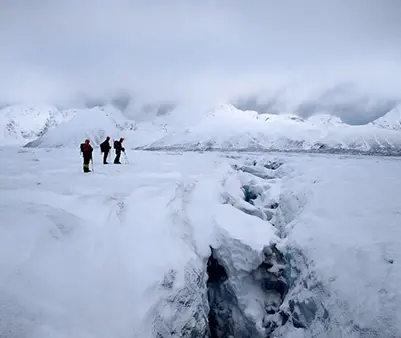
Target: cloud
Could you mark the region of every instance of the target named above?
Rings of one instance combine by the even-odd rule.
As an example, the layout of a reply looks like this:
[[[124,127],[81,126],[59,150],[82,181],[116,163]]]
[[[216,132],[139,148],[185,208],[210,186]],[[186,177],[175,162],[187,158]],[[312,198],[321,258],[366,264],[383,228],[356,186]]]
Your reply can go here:
[[[382,116],[394,108],[401,103],[401,99],[384,99],[373,94],[367,95],[363,93],[358,93],[354,85],[347,83],[342,83],[327,90],[317,97],[308,101],[302,102],[297,109],[297,114],[303,117],[308,117],[317,113],[324,113],[339,116],[345,122],[351,124],[364,124],[372,121]]]
[[[237,108],[243,110],[253,110],[261,114],[266,113],[272,114],[291,113],[306,118],[316,114],[328,114],[340,117],[345,123],[358,125],[370,122],[380,117],[401,104],[401,98],[396,96],[386,95],[374,92],[362,91],[353,83],[340,83],[327,88],[321,88],[320,92],[297,101],[294,105],[289,105],[289,100],[288,95],[285,90],[274,93],[245,96],[233,99],[231,102]]]
[[[101,101],[112,96],[131,95],[138,101],[151,105],[155,102],[185,102],[195,105],[207,102],[264,96],[272,102],[279,91],[286,93],[280,97],[285,101],[285,109],[293,110],[302,103],[341,83],[351,82],[367,93],[374,93],[384,99],[393,99],[400,96],[398,89],[401,85],[401,19],[401,4],[396,0],[307,0],[300,2],[295,0],[269,1],[250,3],[238,0],[205,1],[165,0],[140,1],[116,0],[112,2],[103,0],[36,0],[34,5],[30,0],[3,0],[0,4],[0,102],[29,101],[46,101],[61,104],[78,104],[86,96]]]

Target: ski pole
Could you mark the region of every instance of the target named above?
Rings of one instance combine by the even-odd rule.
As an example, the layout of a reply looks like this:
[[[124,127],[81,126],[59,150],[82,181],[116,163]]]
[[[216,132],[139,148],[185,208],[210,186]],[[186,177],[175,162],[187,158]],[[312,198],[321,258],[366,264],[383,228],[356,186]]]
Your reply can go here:
[[[124,156],[126,164],[129,164],[128,158],[125,152],[124,151]]]
[[[94,173],[94,169],[93,158],[91,158],[92,166],[92,170]]]

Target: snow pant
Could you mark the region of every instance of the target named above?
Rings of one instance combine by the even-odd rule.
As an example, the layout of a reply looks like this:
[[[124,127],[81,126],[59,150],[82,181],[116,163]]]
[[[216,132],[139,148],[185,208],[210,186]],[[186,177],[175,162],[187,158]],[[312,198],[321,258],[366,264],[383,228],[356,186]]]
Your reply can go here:
[[[89,167],[89,163],[91,159],[91,157],[89,156],[85,156],[84,154],[83,161],[83,171],[86,172],[90,172]]]
[[[120,162],[121,150],[116,150],[116,156],[114,162],[116,164],[120,164]]]
[[[103,154],[103,164],[107,164],[107,160],[109,152],[110,151],[105,151]]]

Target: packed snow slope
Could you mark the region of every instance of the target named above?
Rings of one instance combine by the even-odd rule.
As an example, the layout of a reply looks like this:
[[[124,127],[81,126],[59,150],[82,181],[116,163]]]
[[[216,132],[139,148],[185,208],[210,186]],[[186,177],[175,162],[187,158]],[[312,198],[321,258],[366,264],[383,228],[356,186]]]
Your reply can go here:
[[[34,338],[229,337],[401,337],[401,227],[401,191],[399,187],[400,160],[392,158],[283,154],[275,158],[247,154],[127,152],[131,164],[102,166],[99,153],[94,159],[94,173],[83,173],[79,156],[75,149],[0,148],[3,161],[0,170],[0,318],[0,336]]]
[[[347,151],[374,153],[401,154],[401,134],[393,129],[395,124],[394,112],[390,112],[379,121],[377,125],[373,123],[365,125],[353,126],[343,123],[340,118],[322,114],[313,116],[307,119],[303,119],[297,116],[285,114],[280,115],[262,114],[252,111],[241,111],[230,105],[223,105],[212,112],[204,115],[202,119],[184,129],[178,130],[168,133],[163,137],[148,145],[140,148],[146,149],[215,150],[233,150],[254,151],[267,150],[290,151],[319,151],[323,152],[332,151],[342,152]],[[387,126],[383,121],[391,121]]]

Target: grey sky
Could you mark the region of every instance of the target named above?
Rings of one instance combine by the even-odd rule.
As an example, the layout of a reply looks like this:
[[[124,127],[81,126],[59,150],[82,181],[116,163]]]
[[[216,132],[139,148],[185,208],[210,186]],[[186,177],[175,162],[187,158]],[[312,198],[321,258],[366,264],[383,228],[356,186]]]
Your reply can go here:
[[[177,0],[110,1],[100,0],[0,0],[0,102],[29,101],[68,102],[84,95],[99,97],[112,95],[121,90],[133,93],[137,99],[147,103],[159,100],[185,100],[194,104],[238,97],[256,96],[267,99],[278,91],[283,94],[282,100],[286,102],[285,109],[293,109],[305,100],[318,99],[326,91],[340,83],[353,82],[364,95],[372,93],[381,98],[392,99],[401,97],[401,2],[397,0],[289,0],[252,2],[236,0],[203,1]]]

